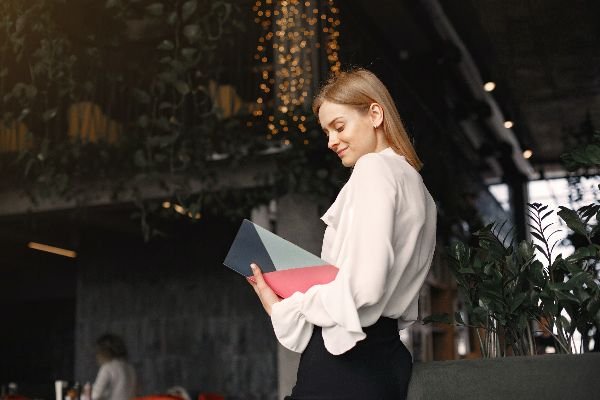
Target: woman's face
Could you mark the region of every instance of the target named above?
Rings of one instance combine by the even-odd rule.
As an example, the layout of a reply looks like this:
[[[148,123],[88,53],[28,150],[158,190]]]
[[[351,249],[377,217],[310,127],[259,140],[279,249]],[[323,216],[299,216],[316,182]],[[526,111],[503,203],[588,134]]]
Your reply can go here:
[[[380,105],[373,103],[367,112],[362,112],[350,106],[324,101],[320,107],[318,115],[322,128],[328,137],[328,148],[335,152],[340,158],[344,166],[349,167],[354,166],[360,157],[368,153],[380,151],[388,147],[381,128],[373,128],[380,125],[383,119],[383,114]]]

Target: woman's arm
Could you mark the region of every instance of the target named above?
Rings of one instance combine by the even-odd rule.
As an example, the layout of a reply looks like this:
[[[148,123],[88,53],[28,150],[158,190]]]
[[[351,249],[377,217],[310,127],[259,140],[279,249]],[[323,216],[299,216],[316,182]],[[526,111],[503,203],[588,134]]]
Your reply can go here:
[[[110,385],[110,375],[107,364],[102,364],[99,370],[98,374],[94,383],[93,382],[91,397],[92,400],[100,400],[106,397],[106,392]]]
[[[339,269],[336,279],[328,284],[313,286],[305,294],[296,293],[283,301],[271,304],[272,313],[271,317],[276,335],[284,346],[294,351],[301,352],[307,346],[314,324],[323,327],[324,336],[335,337],[334,341],[325,340],[325,345],[332,354],[341,354],[354,346],[357,341],[364,339],[360,317],[361,311],[378,303],[385,293],[386,282],[389,270],[394,263],[394,252],[392,241],[394,226],[394,218],[399,189],[391,170],[381,156],[376,154],[367,154],[359,159],[348,184],[350,200],[344,207],[342,217],[337,228],[337,235],[341,235],[341,240],[339,253],[335,262]]]

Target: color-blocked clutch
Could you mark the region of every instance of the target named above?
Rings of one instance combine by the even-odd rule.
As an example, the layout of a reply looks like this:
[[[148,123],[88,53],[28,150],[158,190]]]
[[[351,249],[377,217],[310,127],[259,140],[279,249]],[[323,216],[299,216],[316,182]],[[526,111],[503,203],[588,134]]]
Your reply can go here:
[[[305,292],[314,285],[328,283],[335,279],[338,269],[320,258],[271,232],[248,220],[244,219],[224,261],[224,265],[246,277],[254,280],[250,264],[255,263],[260,266],[266,282],[279,297],[286,298],[290,296],[295,292]]]

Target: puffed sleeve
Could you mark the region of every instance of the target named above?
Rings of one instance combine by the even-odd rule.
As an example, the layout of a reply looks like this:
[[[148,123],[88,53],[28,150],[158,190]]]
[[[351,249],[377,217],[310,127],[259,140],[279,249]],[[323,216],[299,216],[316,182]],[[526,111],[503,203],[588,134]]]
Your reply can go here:
[[[314,325],[321,326],[325,346],[330,353],[337,355],[345,352],[366,337],[361,325],[361,316],[368,314],[369,307],[379,302],[384,295],[386,280],[390,268],[394,262],[394,254],[392,242],[394,218],[399,189],[390,169],[381,156],[374,152],[361,157],[356,164],[348,184],[347,201],[344,205],[337,230],[335,246],[339,246],[339,252],[334,262],[339,269],[336,279],[328,284],[314,286],[303,294],[298,292],[273,306],[271,318],[276,336],[282,345],[296,352],[302,352],[307,345]]]

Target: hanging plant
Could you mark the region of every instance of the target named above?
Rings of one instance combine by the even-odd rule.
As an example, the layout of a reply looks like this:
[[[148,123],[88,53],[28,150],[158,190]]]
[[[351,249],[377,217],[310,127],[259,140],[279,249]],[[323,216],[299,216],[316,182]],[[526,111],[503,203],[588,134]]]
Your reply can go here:
[[[297,142],[290,134],[288,150],[277,155],[267,156],[263,127],[256,125],[248,129],[245,115],[224,117],[216,105],[210,86],[219,81],[223,66],[219,62],[221,49],[231,48],[244,28],[234,1],[171,0],[43,0],[32,3],[10,0],[0,3],[0,112],[1,132],[16,138],[18,152],[3,154],[0,163],[4,178],[0,190],[22,188],[34,201],[56,197],[84,204],[99,193],[109,193],[117,201],[132,200],[140,209],[141,225],[146,239],[156,233],[149,222],[153,214],[165,200],[176,203],[185,210],[182,215],[196,215],[206,204],[206,191],[220,190],[221,195],[238,203],[213,202],[211,212],[226,214],[233,208],[242,210],[290,190],[332,195],[335,191],[337,179],[329,173],[329,159],[318,150],[314,122],[309,117],[302,140],[311,138],[311,147]],[[256,178],[255,186],[263,188],[264,196],[229,195],[238,190],[219,181],[218,168],[237,169],[273,157],[276,168]],[[161,198],[148,197],[146,188],[162,187]]]

